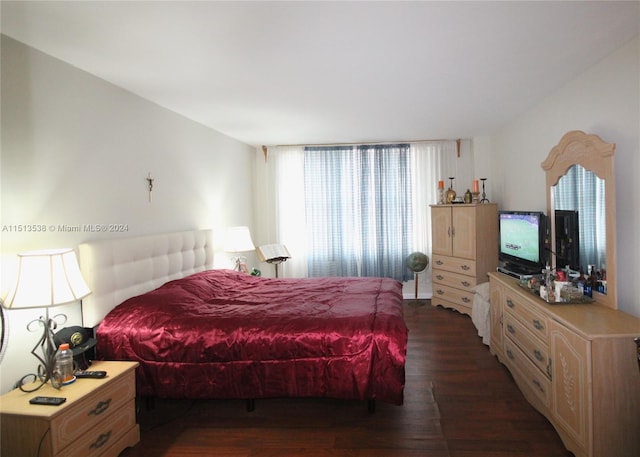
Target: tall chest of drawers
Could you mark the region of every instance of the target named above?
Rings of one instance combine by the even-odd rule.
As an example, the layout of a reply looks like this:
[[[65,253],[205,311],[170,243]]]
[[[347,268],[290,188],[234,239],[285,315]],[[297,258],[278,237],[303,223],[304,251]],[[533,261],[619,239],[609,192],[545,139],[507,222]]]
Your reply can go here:
[[[634,457],[640,454],[640,369],[638,363],[634,338],[640,337],[640,319],[625,313],[594,304],[569,305],[565,304],[550,305],[517,284],[517,280],[502,274],[490,272],[491,294],[491,351],[509,370],[527,400],[553,424],[566,447],[578,457]]]
[[[462,313],[470,315],[473,302],[473,287],[487,281],[487,273],[496,270],[498,263],[498,213],[496,204],[478,204],[431,205],[432,259],[433,290],[432,305],[455,309]]]
[[[105,379],[80,379],[58,390],[47,384],[35,392],[25,393],[16,388],[0,397],[1,455],[6,456],[76,457],[118,456],[124,448],[135,445],[139,440],[139,427],[136,422],[135,397],[135,370],[138,362],[94,362],[90,370],[107,371],[108,375]],[[68,400],[60,406],[31,405],[28,400],[37,396],[48,396],[64,397]]]

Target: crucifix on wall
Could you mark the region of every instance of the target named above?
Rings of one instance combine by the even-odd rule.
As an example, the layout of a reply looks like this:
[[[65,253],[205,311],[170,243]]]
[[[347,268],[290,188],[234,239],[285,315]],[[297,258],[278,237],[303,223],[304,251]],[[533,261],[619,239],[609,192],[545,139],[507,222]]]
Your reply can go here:
[[[149,202],[153,201],[152,200],[152,195],[154,178],[152,178],[151,174],[149,171],[148,176],[146,179],[148,183],[148,194]]]

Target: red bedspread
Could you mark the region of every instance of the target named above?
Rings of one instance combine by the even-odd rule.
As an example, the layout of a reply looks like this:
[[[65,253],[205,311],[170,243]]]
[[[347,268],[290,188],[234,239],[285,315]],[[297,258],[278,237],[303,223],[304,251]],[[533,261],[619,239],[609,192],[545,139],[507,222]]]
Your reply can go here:
[[[267,279],[227,270],[210,270],[168,283],[149,293],[127,300],[109,313],[97,330],[99,358],[115,360],[134,360],[141,363],[137,373],[138,394],[170,398],[219,398],[326,397],[352,399],[375,399],[398,404],[403,401],[404,369],[408,331],[403,320],[401,284],[395,280],[380,278],[343,278]]]

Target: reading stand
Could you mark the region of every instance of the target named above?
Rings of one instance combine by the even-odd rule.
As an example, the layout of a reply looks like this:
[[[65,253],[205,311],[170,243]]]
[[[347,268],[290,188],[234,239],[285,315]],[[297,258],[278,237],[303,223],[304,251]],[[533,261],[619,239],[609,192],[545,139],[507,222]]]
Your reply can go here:
[[[278,278],[278,265],[282,263],[291,258],[289,252],[285,246],[280,244],[271,244],[267,245],[264,245],[257,248],[256,252],[260,261],[269,263],[274,265],[275,269],[275,277]]]

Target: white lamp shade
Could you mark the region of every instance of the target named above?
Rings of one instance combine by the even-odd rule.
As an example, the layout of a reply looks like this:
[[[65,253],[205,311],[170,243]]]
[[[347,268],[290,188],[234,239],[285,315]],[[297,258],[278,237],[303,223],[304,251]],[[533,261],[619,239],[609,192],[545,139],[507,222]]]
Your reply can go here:
[[[27,308],[39,308],[56,306],[76,301],[88,295],[91,291],[82,277],[74,251],[69,248],[55,250],[35,251],[18,254],[19,259],[18,274],[16,284],[9,294],[4,303],[5,307],[10,309]]]
[[[250,233],[249,228],[245,226],[229,227],[227,230],[225,242],[225,251],[230,252],[241,252],[250,251],[255,249]]]

